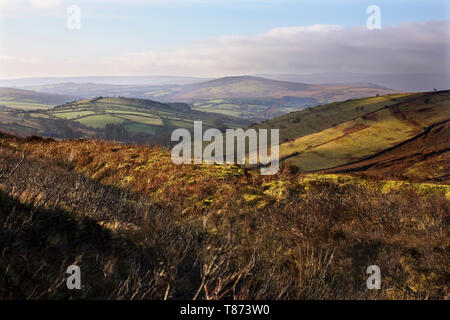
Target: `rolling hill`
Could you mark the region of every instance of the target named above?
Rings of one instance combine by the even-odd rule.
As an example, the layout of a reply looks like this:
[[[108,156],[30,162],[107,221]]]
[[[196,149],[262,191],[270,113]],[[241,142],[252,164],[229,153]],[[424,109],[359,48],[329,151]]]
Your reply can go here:
[[[316,85],[293,82],[271,80],[259,77],[245,76],[235,76],[195,83],[180,85],[167,84],[163,85],[130,85],[87,83],[60,83],[26,87],[35,90],[50,93],[61,93],[89,98],[100,95],[105,96],[113,96],[132,97],[157,100],[164,102],[185,102],[190,104],[194,110],[227,115],[259,121],[275,117],[289,112],[303,109],[325,103],[349,99],[393,93],[393,91],[370,83]]]
[[[370,167],[372,175],[381,170],[396,176],[403,175],[420,180],[435,180],[448,182],[450,173],[448,167],[450,142],[449,138],[448,123],[450,116],[450,91],[391,95],[353,100],[326,105],[290,114],[259,124],[255,128],[280,128],[280,156],[282,160],[291,162],[303,171],[354,172],[364,172]],[[428,168],[427,172],[419,172],[424,168]],[[419,164],[418,160],[427,162]]]
[[[62,104],[75,99],[74,96],[65,95],[50,93],[44,93],[35,91],[12,88],[0,88],[0,106],[17,109],[22,109],[27,110],[34,109],[47,109],[57,105]]]
[[[204,128],[239,128],[248,126],[249,122],[243,119],[192,110],[189,105],[181,103],[164,103],[143,99],[98,97],[93,99],[87,99],[69,102],[47,110],[38,110],[0,109],[0,129],[19,136],[36,135],[60,138],[98,138],[114,140],[132,143],[159,143],[166,146],[170,141],[170,133],[177,128],[193,129],[193,121],[202,120]],[[117,125],[108,129],[115,132],[106,133],[105,128],[109,125]]]
[[[249,123],[245,120],[196,111],[191,109],[189,105],[182,103],[162,103],[150,100],[133,98],[129,98],[99,97],[100,98],[89,99],[68,103],[47,111],[47,114],[60,118],[72,120],[93,128],[104,128],[107,123],[118,123],[122,124],[131,131],[142,132],[153,134],[159,129],[164,128],[170,130],[177,128],[193,128],[193,121],[199,120],[203,121],[205,127],[211,127],[224,126],[232,128],[242,127]]]

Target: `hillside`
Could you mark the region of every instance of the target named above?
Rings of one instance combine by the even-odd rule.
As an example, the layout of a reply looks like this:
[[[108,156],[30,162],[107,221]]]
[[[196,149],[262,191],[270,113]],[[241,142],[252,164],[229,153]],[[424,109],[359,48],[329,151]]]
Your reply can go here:
[[[422,133],[409,140],[408,140],[393,148],[383,151],[364,160],[332,169],[326,170],[327,172],[338,173],[357,173],[370,176],[385,177],[398,177],[403,180],[414,181],[432,181],[441,183],[450,184],[450,172],[449,168],[450,156],[450,121],[446,121],[429,127]]]
[[[368,163],[362,161],[370,160],[370,164],[379,161],[388,155],[394,160],[393,152],[399,157],[432,154],[439,156],[440,162],[448,160],[449,139],[445,124],[450,118],[450,91],[392,95],[353,100],[331,104],[293,113],[259,124],[255,128],[280,128],[280,155],[283,160],[288,160],[297,166],[303,171],[317,171],[329,169],[340,173],[339,167],[346,166],[343,170],[360,167],[360,172]],[[435,178],[448,176],[448,166],[437,166],[434,173]],[[425,134],[428,138],[427,142],[419,142]],[[444,125],[440,130],[432,130],[437,126]],[[406,165],[405,170],[415,170]],[[411,157],[409,164],[414,164]]]
[[[260,176],[258,171],[235,166],[188,165],[176,166],[171,162],[169,150],[139,146],[119,145],[100,141],[24,139],[0,134],[0,241],[3,253],[0,258],[0,299],[319,299],[448,299],[448,234],[444,231],[448,220],[450,187],[445,185],[403,183],[351,177],[346,175],[324,175],[295,173],[292,167],[284,167],[276,176]],[[65,288],[65,268],[72,264],[80,265],[83,271],[83,289],[71,291]],[[383,273],[382,290],[367,290],[365,286],[367,265],[379,265]]]
[[[9,108],[29,110],[32,109],[47,109],[53,106],[65,103],[69,101],[74,100],[74,96],[63,95],[57,94],[52,94],[20,89],[12,88],[0,88],[0,106],[5,106]]]

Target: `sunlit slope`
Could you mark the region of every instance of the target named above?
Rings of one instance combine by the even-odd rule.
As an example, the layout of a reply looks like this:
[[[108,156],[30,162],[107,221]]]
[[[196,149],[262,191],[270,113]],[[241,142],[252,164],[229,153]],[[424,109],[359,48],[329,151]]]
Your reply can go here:
[[[312,171],[333,168],[358,161],[389,149],[422,133],[429,127],[450,119],[450,92],[446,92],[426,93],[371,98],[324,106],[308,111],[292,114],[269,122],[273,128],[279,125],[281,137],[280,156],[283,160],[289,160],[304,171]],[[297,136],[292,141],[282,142]],[[301,119],[294,124],[295,119]]]
[[[280,129],[280,138],[282,142],[295,139],[307,135],[318,132],[336,125],[362,116],[366,114],[380,109],[384,107],[418,99],[421,94],[407,93],[409,94],[395,94],[343,101],[319,106],[300,111],[290,113],[261,123],[254,126],[254,128],[269,128]]]
[[[431,127],[422,134],[395,147],[387,152],[383,152],[367,159],[328,170],[328,172],[337,173],[359,173],[369,176],[392,178],[410,181],[432,181],[450,185],[450,121],[445,122]]]

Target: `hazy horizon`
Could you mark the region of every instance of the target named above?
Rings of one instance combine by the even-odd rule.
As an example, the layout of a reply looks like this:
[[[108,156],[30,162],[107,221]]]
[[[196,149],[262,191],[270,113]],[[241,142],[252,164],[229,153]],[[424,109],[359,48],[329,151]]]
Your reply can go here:
[[[304,75],[326,73],[391,74],[416,74],[445,75],[449,65],[449,7],[446,1],[377,1],[381,14],[381,29],[369,30],[365,24],[370,15],[365,10],[374,3],[367,1],[323,1],[287,0],[185,1],[139,1],[97,0],[91,1],[41,0],[0,0],[0,79],[9,79],[45,77],[128,76],[163,76],[213,78],[238,75],[277,74]]]

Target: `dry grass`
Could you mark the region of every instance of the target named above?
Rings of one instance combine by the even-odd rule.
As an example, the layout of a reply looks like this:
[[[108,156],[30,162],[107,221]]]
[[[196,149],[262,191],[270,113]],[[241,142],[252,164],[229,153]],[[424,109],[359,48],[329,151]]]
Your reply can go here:
[[[302,175],[286,165],[277,176],[261,177],[258,172],[239,167],[211,166],[174,166],[164,149],[120,145],[91,141],[28,141],[5,137],[0,140],[0,172],[11,172],[26,153],[26,158],[13,175],[0,181],[0,238],[2,253],[0,264],[0,299],[31,298],[200,299],[448,299],[449,261],[449,203],[444,193],[436,189],[424,193],[412,187],[386,189],[381,181],[361,179],[351,180],[337,175],[335,180]],[[75,263],[81,265],[83,290],[73,293],[65,288],[65,267]],[[382,273],[382,290],[376,292],[365,289],[366,267],[375,264],[381,267]]]

